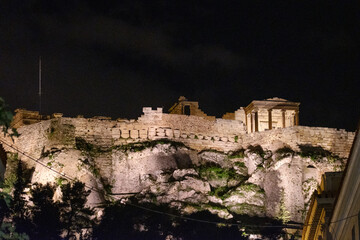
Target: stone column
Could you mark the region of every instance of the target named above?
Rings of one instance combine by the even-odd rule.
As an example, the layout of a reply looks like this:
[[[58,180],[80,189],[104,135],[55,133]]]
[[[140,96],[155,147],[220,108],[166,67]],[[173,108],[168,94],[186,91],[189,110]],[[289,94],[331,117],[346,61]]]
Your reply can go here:
[[[295,126],[298,126],[299,124],[299,111],[297,110],[295,110]]]
[[[248,114],[245,113],[245,125],[248,131]]]
[[[258,111],[255,111],[255,132],[258,132],[259,131],[258,124],[259,120],[258,122]]]
[[[250,114],[251,118],[251,132],[254,132],[254,124],[255,126],[254,121],[255,119],[254,112],[251,112],[251,116]]]
[[[251,114],[247,114],[246,117],[247,131],[247,133],[251,133]]]
[[[268,129],[271,130],[272,128],[272,109],[268,109]]]
[[[286,117],[286,110],[284,109],[280,110],[282,111],[282,127],[285,128],[286,126],[285,119],[286,121],[285,115]]]

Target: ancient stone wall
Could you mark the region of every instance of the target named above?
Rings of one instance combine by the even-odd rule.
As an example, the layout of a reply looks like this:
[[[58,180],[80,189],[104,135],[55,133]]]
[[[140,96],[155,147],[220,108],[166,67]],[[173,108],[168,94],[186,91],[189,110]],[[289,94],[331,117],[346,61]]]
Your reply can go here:
[[[277,129],[261,132],[257,132],[244,135],[243,143],[250,144],[270,145],[277,141],[280,141],[285,143],[295,150],[299,150],[298,145],[307,144],[315,146],[320,146],[342,157],[348,157],[355,135],[355,132],[348,132],[343,129],[338,130],[333,128],[316,127],[298,126],[294,126],[286,128]]]
[[[320,146],[342,157],[347,157],[351,147],[354,137],[354,133],[330,128],[296,126],[246,134],[244,129],[245,127],[241,121],[223,119],[216,119],[216,121],[209,121],[201,117],[160,113],[161,109],[153,110],[149,110],[137,120],[126,120],[116,121],[95,119],[75,118],[61,118],[62,124],[69,124],[75,126],[75,136],[81,137],[94,144],[106,147],[133,142],[166,138],[180,141],[197,150],[209,149],[213,149],[221,151],[229,151],[247,147],[250,145],[261,145],[267,148],[272,148],[277,146],[281,143],[298,151],[298,144],[309,144],[315,146]]]
[[[20,133],[32,133],[24,135],[32,136],[32,139],[23,139],[21,136],[15,141],[32,152],[41,153],[41,146],[53,147],[57,147],[56,144],[61,145],[74,144],[76,137],[80,137],[93,144],[106,148],[127,143],[165,138],[182,142],[192,148],[197,150],[212,149],[226,152],[242,148],[246,148],[250,145],[259,145],[271,149],[287,145],[295,150],[299,150],[298,144],[309,144],[315,146],[320,146],[342,157],[347,157],[351,147],[355,133],[329,128],[297,126],[279,129],[275,129],[247,134],[243,122],[238,120],[218,119],[214,121],[208,120],[202,117],[162,113],[162,107],[155,110],[148,108],[144,108],[144,114],[137,120],[112,120],[101,118],[56,118],[19,128]]]

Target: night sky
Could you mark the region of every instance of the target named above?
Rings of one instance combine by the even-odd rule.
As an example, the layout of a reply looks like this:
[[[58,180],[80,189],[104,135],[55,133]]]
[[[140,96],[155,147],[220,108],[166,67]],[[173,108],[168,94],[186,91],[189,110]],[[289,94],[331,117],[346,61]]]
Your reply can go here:
[[[65,116],[110,116],[114,118],[136,118],[141,115],[143,106],[164,107],[165,112],[182,94],[190,100],[199,101],[201,109],[209,115],[220,117],[227,112],[232,112],[254,100],[278,97],[300,102],[300,125],[342,128],[352,131],[356,129],[360,114],[359,86],[360,74],[360,1],[354,1],[278,0],[262,1],[255,0],[243,1],[214,1],[156,0],[102,1],[0,0],[0,93],[12,110],[19,107],[38,111],[38,57],[42,57],[43,102],[42,113],[63,112]]]

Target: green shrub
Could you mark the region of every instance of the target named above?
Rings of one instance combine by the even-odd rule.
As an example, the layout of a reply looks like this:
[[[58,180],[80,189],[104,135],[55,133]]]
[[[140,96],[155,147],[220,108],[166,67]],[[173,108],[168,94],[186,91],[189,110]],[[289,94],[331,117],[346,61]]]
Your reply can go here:
[[[171,147],[175,147],[177,149],[183,147],[187,148],[187,146],[180,142],[177,142],[166,139],[158,139],[160,140],[149,141],[139,142],[126,144],[113,147],[113,149],[119,150],[125,152],[129,152],[127,151],[134,152],[139,152],[149,148],[151,149],[152,148],[159,144],[170,144]]]
[[[246,166],[244,162],[235,162],[234,165],[240,168],[246,168]]]
[[[214,149],[205,149],[203,150],[202,150],[197,154],[201,154],[205,152],[211,152],[221,154],[226,154],[224,152]]]
[[[105,183],[102,181],[103,182],[103,186],[104,190],[107,194],[111,194],[112,192],[113,185],[109,183]]]
[[[80,137],[76,137],[75,140],[75,145],[76,149],[87,152],[90,152],[96,149],[96,147],[92,144],[89,143],[84,139]]]
[[[95,164],[92,159],[91,159],[85,158],[87,159],[79,159],[81,162],[80,166],[78,166],[78,169],[81,169],[81,167],[85,167],[96,177],[100,177],[100,171],[95,165]]]
[[[229,159],[240,158],[244,158],[245,156],[245,149],[241,148],[242,149],[239,149],[235,151],[230,153],[228,156]]]
[[[291,218],[290,212],[287,209],[285,205],[285,193],[283,189],[281,192],[280,206],[279,211],[276,218],[281,221],[282,221],[283,224],[286,224]]]
[[[258,164],[256,168],[256,169],[260,169],[258,170],[263,169],[264,169],[264,168],[263,164]]]
[[[198,168],[199,175],[203,178],[207,179],[208,180],[212,180],[221,179],[226,180],[228,181],[232,179],[237,180],[244,180],[244,176],[237,173],[235,169],[231,168],[223,168],[219,166],[215,166],[203,165]]]
[[[330,163],[331,162],[335,162],[335,160],[340,159],[340,157],[334,154],[333,154],[329,151],[324,149],[320,146],[314,146],[307,144],[303,144],[305,145],[299,145],[300,150],[299,155],[304,158],[310,158],[312,161],[317,162],[318,162],[324,158],[324,157],[328,159]]]
[[[240,186],[240,187],[242,191],[251,192],[251,191],[256,192],[264,193],[264,190],[257,185],[252,183],[247,183]]]
[[[66,181],[67,183],[67,179],[66,179],[62,177],[59,177],[55,178],[55,181],[57,186],[62,186]]]
[[[226,186],[221,186],[223,187],[219,187],[212,189],[212,190],[209,194],[213,196],[215,196],[223,200],[228,197],[229,197],[230,193],[228,192],[232,189]]]
[[[265,157],[266,153],[260,145],[254,145],[256,146],[249,145],[247,149],[249,150],[249,153],[253,153],[258,155],[263,158]]]
[[[280,148],[275,151],[275,152],[277,155],[276,159],[279,160],[280,160],[287,157],[293,156],[295,153],[295,151],[290,148],[291,147],[284,147]]]

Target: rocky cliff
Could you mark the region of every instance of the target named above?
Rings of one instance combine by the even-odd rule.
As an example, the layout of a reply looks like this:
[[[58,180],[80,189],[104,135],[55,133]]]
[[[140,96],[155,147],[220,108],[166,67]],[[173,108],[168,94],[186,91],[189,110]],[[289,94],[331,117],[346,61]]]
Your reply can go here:
[[[108,199],[118,199],[133,196],[144,202],[165,203],[180,210],[183,214],[206,210],[223,218],[231,218],[235,214],[243,214],[251,216],[261,216],[302,222],[311,194],[316,188],[323,173],[329,171],[340,171],[346,161],[320,146],[308,144],[298,144],[296,148],[291,148],[293,141],[289,144],[276,138],[271,142],[260,139],[247,146],[242,145],[236,141],[228,142],[232,150],[225,147],[222,151],[211,149],[203,149],[193,148],[190,140],[197,142],[196,136],[173,139],[164,139],[160,136],[145,140],[115,139],[107,137],[108,127],[112,121],[64,119],[54,119],[19,128],[20,136],[12,144],[10,139],[2,139],[20,151],[17,156],[35,169],[31,182],[53,182],[60,185],[69,178],[81,180],[94,189],[89,197],[89,205],[96,206]],[[17,152],[12,148],[3,144],[9,156],[6,176],[10,176],[12,171],[12,154]],[[271,138],[272,131],[267,131],[267,138]],[[39,161],[42,165],[29,158],[29,156]],[[274,137],[280,130],[273,130]],[[353,133],[343,133],[347,136]],[[211,140],[212,145],[217,140]],[[219,144],[226,145],[226,141]],[[26,153],[26,157],[20,153]]]

